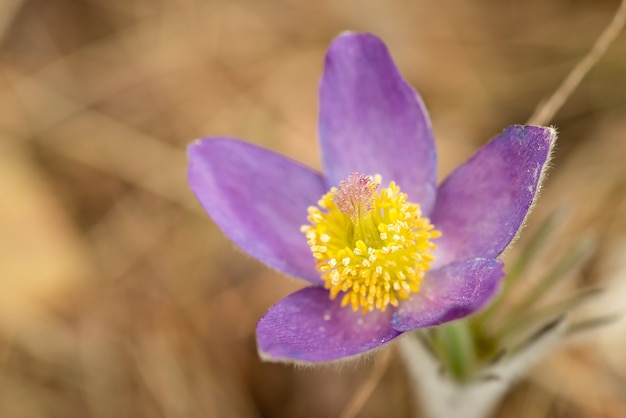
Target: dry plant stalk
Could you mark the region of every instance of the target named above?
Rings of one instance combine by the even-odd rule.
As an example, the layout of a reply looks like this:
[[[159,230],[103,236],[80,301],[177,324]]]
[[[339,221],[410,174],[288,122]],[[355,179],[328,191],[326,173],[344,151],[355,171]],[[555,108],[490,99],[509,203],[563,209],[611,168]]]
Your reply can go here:
[[[542,101],[526,124],[533,125],[545,125],[549,123],[574,91],[586,75],[606,52],[615,39],[621,32],[624,26],[626,19],[626,1],[623,0],[621,3],[612,20],[597,39],[590,51],[586,54],[570,72],[551,96],[548,100]]]

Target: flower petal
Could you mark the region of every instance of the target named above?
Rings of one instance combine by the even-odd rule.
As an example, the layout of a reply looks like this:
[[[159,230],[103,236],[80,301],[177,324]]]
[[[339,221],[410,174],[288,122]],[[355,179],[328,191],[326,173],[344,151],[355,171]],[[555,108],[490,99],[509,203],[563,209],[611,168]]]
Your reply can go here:
[[[454,261],[477,257],[493,258],[498,256],[511,241],[524,221],[539,188],[557,132],[551,128],[531,126],[512,126],[484,146],[467,162],[455,170],[440,186],[431,219],[436,228],[442,232],[442,236],[435,241],[439,248],[435,253],[436,261],[433,267],[444,265]]]
[[[435,198],[437,167],[436,154],[430,120],[421,98],[401,76],[383,42],[373,35],[347,33],[335,39],[328,50],[320,90],[320,117],[319,126],[323,163],[330,186],[336,186],[340,180],[356,171],[368,175],[381,174],[384,182],[395,181],[408,196],[410,201],[420,204],[425,214],[429,213]]]
[[[468,316],[482,307],[489,301],[499,287],[500,280],[504,275],[502,262],[495,259],[486,259],[477,258],[448,265],[442,268],[429,272],[425,278],[420,291],[405,301],[401,302],[392,319],[392,325],[394,329],[404,332],[409,330],[441,324]]]
[[[278,154],[241,141],[225,138],[215,138],[196,141],[188,147],[189,162],[188,177],[191,188],[204,208],[214,221],[231,240],[244,250],[267,265],[287,274],[302,278],[314,283],[320,283],[319,274],[305,237],[299,228],[307,222],[307,208],[315,203],[326,192],[323,177],[318,173]]]
[[[286,297],[270,308],[257,324],[257,336],[259,351],[262,358],[271,361],[322,362],[353,356],[379,346],[393,339],[401,333],[392,329],[390,323],[391,311],[372,311],[366,314],[352,311],[349,307],[340,307],[340,298],[330,301],[328,290],[317,287],[308,287]]]

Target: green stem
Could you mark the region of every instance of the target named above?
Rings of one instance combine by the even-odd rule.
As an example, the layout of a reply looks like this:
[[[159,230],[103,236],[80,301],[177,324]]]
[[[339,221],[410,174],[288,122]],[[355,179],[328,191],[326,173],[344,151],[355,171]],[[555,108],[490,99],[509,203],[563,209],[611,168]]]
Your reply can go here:
[[[467,380],[476,367],[476,355],[473,338],[467,321],[457,321],[450,324],[443,326],[434,329],[434,349],[454,379],[460,382]]]

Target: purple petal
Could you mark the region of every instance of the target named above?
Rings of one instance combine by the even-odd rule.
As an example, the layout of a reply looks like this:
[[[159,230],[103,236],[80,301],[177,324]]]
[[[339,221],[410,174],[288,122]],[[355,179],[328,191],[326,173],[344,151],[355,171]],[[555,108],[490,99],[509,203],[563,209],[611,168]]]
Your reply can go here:
[[[392,319],[392,326],[397,330],[403,332],[418,328],[437,325],[468,316],[484,306],[491,298],[499,287],[500,280],[504,275],[502,262],[495,259],[483,259],[477,258],[448,265],[442,268],[429,272],[425,278],[421,290],[406,301],[401,302]]]
[[[189,162],[188,177],[191,188],[209,215],[228,237],[241,248],[264,263],[284,273],[305,279],[313,283],[320,283],[319,274],[305,237],[299,228],[307,222],[307,207],[314,204],[326,192],[323,177],[318,173],[278,154],[238,140],[223,138],[215,138],[197,141],[188,147]]]
[[[431,219],[436,228],[442,232],[442,236],[435,241],[439,248],[436,252],[436,267],[455,261],[476,257],[496,258],[512,240],[523,222],[532,204],[542,179],[552,146],[556,137],[556,131],[551,128],[528,126],[512,126],[484,146],[467,162],[455,170],[440,186]]]
[[[410,201],[420,204],[425,214],[429,213],[435,198],[436,188],[436,154],[430,121],[422,100],[412,87],[406,83],[397,69],[384,43],[373,35],[347,33],[335,39],[328,50],[320,90],[320,117],[319,126],[323,163],[330,186],[337,185],[341,179],[356,171],[366,175],[381,174],[385,184],[393,180],[408,194]]]
[[[366,314],[355,312],[349,307],[340,307],[340,297],[334,300],[329,300],[329,291],[318,287],[308,287],[286,297],[270,308],[257,325],[257,336],[259,351],[262,358],[273,361],[288,360],[300,362],[324,362],[353,356],[379,346],[397,337],[400,333],[392,329],[390,324],[391,310],[385,312],[373,311]]]

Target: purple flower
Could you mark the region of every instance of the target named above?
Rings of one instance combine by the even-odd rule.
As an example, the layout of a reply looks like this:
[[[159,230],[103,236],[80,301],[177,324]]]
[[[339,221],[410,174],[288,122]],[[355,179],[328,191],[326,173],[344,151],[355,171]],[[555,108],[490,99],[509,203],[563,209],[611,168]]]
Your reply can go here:
[[[338,37],[329,47],[320,88],[320,143],[323,159],[324,174],[272,152],[232,138],[212,138],[200,140],[189,146],[189,184],[205,209],[227,236],[248,253],[274,269],[310,282],[310,286],[291,294],[271,307],[257,325],[258,348],[263,359],[320,362],[354,356],[382,345],[410,330],[437,325],[464,317],[483,307],[495,294],[504,275],[501,261],[496,259],[517,234],[536,196],[557,133],[551,128],[513,125],[484,146],[437,187],[437,163],[432,128],[421,98],[402,78],[382,41],[373,35],[348,33]]]

